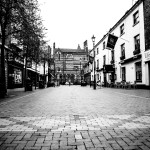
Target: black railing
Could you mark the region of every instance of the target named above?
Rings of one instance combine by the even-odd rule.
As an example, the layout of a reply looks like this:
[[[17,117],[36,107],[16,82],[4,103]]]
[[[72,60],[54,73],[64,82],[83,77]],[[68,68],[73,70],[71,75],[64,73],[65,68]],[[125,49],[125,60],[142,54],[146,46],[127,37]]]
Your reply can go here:
[[[125,55],[124,55],[120,57],[120,60],[124,60],[125,59]]]
[[[137,49],[133,51],[133,55],[136,55],[140,53],[140,49]]]

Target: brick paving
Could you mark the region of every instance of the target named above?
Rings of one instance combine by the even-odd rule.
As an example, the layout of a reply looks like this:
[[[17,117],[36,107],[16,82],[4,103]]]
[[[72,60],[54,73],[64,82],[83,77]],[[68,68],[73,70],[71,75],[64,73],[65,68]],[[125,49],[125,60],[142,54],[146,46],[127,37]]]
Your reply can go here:
[[[13,99],[6,101],[0,103],[0,150],[52,150],[65,149],[71,150],[75,149],[80,150],[150,150],[150,106],[149,91],[141,91],[139,95],[139,91],[110,89],[108,88],[94,90],[88,87],[72,86],[73,87],[62,86],[62,87],[40,90],[32,95],[18,99]],[[142,94],[147,93],[149,94]]]

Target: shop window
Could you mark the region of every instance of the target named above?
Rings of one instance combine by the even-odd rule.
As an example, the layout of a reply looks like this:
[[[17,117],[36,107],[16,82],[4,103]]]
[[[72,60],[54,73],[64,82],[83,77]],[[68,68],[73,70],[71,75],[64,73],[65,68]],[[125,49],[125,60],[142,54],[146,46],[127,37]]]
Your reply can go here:
[[[122,67],[122,81],[126,81],[126,68],[124,67]]]
[[[139,11],[136,11],[133,15],[133,25],[137,24],[139,21]]]
[[[142,69],[141,62],[137,62],[136,64],[135,62],[135,66],[136,76],[136,81],[142,82]]]
[[[22,71],[20,69],[16,69],[15,67],[14,72],[14,80],[15,84],[22,84]]]

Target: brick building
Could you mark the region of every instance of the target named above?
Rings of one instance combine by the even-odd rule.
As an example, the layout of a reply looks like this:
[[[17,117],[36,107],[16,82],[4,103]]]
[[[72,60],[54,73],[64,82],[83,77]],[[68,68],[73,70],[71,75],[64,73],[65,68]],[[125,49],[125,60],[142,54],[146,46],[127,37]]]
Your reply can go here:
[[[81,80],[84,80],[84,74],[83,67],[87,62],[87,51],[85,49],[81,49],[79,45],[77,49],[61,48],[55,48],[55,42],[53,47],[54,65],[55,79],[61,84],[65,84],[67,82],[71,81],[71,83],[76,84],[80,84]]]

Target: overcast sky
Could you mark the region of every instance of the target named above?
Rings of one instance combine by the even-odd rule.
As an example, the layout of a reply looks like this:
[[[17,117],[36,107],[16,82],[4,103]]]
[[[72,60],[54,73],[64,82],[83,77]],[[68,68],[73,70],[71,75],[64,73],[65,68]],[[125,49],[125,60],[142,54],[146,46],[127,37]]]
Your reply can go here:
[[[47,32],[47,38],[49,41],[49,45],[52,47],[54,41],[56,43],[56,47],[59,48],[71,48],[76,49],[79,43],[81,47],[82,49],[83,47],[83,43],[85,40],[89,40],[88,41],[89,48],[92,48],[92,42],[91,38],[94,34],[96,38],[96,43],[102,38],[104,34],[106,34],[113,25],[124,15],[126,11],[132,7],[132,1],[134,0],[38,0],[40,5],[42,19],[44,20],[43,22],[44,26],[48,29]]]

